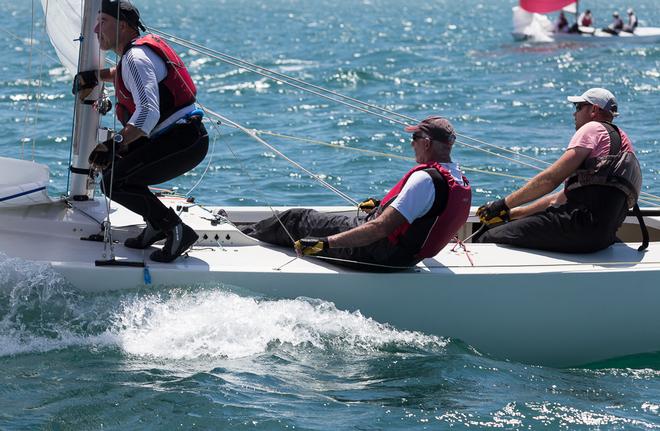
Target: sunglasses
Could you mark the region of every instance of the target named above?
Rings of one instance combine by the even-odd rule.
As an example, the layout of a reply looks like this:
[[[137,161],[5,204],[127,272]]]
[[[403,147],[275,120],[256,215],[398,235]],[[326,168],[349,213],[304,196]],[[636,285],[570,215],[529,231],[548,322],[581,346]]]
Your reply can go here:
[[[419,132],[414,132],[412,136],[412,139],[413,141],[423,139],[430,139],[426,134]]]
[[[580,102],[574,104],[575,108],[575,111],[578,112],[582,110],[585,106],[591,106],[591,104],[590,103]]]

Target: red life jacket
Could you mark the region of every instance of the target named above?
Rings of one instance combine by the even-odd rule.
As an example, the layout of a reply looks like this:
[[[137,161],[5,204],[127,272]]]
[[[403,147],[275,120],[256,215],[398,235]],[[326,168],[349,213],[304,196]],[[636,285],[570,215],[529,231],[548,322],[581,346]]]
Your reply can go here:
[[[409,178],[415,171],[424,170],[432,177],[435,190],[435,197],[434,202],[430,210],[411,224],[406,221],[396,228],[388,237],[390,243],[408,249],[417,258],[426,258],[434,256],[452,239],[467,220],[471,204],[471,190],[467,178],[463,177],[464,185],[459,184],[447,169],[437,162],[431,162],[418,165],[411,169],[386,195],[381,201],[381,204],[377,211],[376,218],[395,200]]]
[[[126,48],[124,54],[133,46],[146,45],[151,49],[164,61],[167,68],[167,76],[158,84],[159,90],[159,103],[160,117],[158,123],[160,123],[178,110],[195,102],[196,98],[196,88],[183,62],[172,48],[163,40],[157,36],[150,34],[133,40]],[[116,68],[114,83],[117,100],[115,110],[117,118],[124,127],[136,109],[136,106],[131,93],[125,85],[122,79],[122,64],[121,59]]]

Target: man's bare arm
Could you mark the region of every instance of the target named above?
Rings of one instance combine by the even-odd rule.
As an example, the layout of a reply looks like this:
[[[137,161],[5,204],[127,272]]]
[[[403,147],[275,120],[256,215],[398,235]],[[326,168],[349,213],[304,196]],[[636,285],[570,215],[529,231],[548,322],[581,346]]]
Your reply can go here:
[[[390,234],[400,225],[406,221],[405,217],[395,209],[391,207],[387,207],[380,216],[362,225],[347,231],[328,237],[328,243],[330,248],[338,248],[359,247],[367,245],[386,237]]]
[[[505,202],[509,208],[515,208],[539,198],[554,190],[577,169],[588,156],[591,150],[579,147],[569,149],[556,161],[553,164],[537,175],[521,188],[506,197]]]

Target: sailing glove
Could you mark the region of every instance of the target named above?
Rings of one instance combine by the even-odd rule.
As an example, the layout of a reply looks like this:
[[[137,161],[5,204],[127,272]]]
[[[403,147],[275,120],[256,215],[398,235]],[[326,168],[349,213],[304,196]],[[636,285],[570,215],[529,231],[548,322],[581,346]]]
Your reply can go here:
[[[358,209],[365,212],[366,213],[370,213],[380,205],[380,200],[376,199],[377,198],[370,197],[358,204]]]
[[[476,213],[482,223],[488,226],[504,223],[510,221],[510,210],[506,204],[504,199],[494,200],[479,207]]]
[[[306,237],[294,242],[294,247],[298,256],[304,256],[315,255],[329,248],[329,245],[327,237],[320,238],[310,237]]]
[[[106,168],[111,164],[114,155],[118,155],[120,143],[115,142],[112,138],[98,144],[92,151],[89,156],[88,160],[91,165],[96,166],[102,169]]]
[[[92,89],[98,85],[98,70],[91,70],[89,71],[78,72],[75,76],[73,81],[72,92],[73,96],[78,95],[81,100],[87,97],[91,93]]]

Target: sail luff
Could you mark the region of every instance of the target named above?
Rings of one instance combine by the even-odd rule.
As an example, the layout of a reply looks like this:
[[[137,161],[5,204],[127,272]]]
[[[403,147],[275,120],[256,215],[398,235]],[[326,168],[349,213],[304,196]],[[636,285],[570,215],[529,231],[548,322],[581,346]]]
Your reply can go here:
[[[72,76],[76,73],[78,64],[79,42],[82,19],[81,15],[82,7],[82,0],[41,0],[42,7],[44,11],[47,32],[50,40],[62,64]]]
[[[529,12],[536,13],[547,13],[556,11],[560,10],[568,5],[572,4],[576,2],[575,0],[520,0],[520,7]]]

